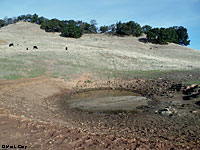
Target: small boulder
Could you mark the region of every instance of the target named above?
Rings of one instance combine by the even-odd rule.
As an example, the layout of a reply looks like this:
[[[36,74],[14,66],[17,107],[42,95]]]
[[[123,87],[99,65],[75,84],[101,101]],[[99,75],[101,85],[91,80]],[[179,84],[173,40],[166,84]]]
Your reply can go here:
[[[177,112],[173,107],[172,109],[170,105],[169,107],[165,107],[164,109],[156,110],[155,113],[163,115],[172,116],[172,115],[177,113]]]
[[[185,87],[184,91],[183,89],[183,94],[186,96],[183,96],[183,100],[191,100],[193,98],[198,98],[200,95],[200,90],[198,85],[196,84],[195,84]]]
[[[196,91],[197,89],[198,91],[198,85],[197,84],[193,84],[189,86],[188,86],[183,90],[183,94],[188,95],[189,95]]]
[[[200,93],[199,92],[195,92],[189,95],[183,96],[183,100],[190,100],[194,98],[198,98],[200,95]]]
[[[182,88],[182,84],[173,84],[170,89],[174,91],[180,91]]]

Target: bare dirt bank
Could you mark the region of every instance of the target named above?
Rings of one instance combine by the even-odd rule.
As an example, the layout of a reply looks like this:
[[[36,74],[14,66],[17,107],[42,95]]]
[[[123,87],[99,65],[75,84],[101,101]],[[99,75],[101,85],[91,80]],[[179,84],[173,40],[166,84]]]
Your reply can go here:
[[[16,144],[27,145],[29,149],[134,149],[138,148],[143,149],[199,149],[200,135],[199,130],[200,116],[199,106],[195,104],[199,99],[187,101],[182,100],[182,94],[169,90],[174,83],[162,79],[156,80],[131,80],[127,81],[123,80],[95,81],[88,83],[88,78],[82,77],[70,82],[58,79],[43,78],[24,79],[13,81],[1,81],[0,86],[0,113],[1,125],[0,144]],[[106,88],[113,89],[120,88],[139,93],[151,99],[151,101],[148,106],[139,108],[140,112],[135,114],[119,112],[115,114],[105,113],[93,113],[70,108],[67,104],[67,96],[72,93],[94,88],[102,89]],[[174,111],[171,115],[159,114],[154,112],[167,107]]]

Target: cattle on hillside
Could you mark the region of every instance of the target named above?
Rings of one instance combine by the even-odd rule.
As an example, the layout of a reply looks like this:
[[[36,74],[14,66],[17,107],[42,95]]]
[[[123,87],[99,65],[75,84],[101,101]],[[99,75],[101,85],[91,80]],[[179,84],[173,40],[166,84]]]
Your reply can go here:
[[[38,47],[37,46],[33,46],[33,49],[38,49]]]
[[[14,46],[14,44],[12,43],[10,43],[9,46],[10,47]]]

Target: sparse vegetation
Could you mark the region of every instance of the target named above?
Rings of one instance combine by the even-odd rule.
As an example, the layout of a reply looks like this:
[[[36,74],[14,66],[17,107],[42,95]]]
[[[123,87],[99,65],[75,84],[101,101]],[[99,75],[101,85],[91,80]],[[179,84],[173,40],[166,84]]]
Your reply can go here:
[[[8,80],[14,80],[19,79],[24,77],[24,76],[17,74],[11,74],[4,77],[4,78]]]

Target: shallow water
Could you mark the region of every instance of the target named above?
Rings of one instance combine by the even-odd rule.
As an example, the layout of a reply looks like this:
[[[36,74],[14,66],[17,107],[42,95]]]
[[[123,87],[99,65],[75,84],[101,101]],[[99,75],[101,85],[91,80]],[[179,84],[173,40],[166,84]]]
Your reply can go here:
[[[139,95],[139,94],[128,91],[116,90],[97,90],[93,91],[90,91],[79,93],[72,95],[67,99],[67,102],[70,107],[70,108],[74,108],[92,112],[114,112],[133,111],[137,111],[137,107],[142,106],[147,106],[148,104],[148,99]]]

